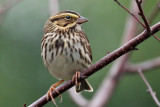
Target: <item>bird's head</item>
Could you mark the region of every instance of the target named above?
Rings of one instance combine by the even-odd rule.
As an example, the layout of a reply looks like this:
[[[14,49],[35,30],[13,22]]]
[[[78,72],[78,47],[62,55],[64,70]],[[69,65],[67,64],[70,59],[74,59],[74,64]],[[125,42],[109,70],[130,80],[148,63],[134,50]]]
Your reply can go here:
[[[67,31],[65,30],[73,29],[77,27],[80,27],[81,24],[88,21],[89,20],[85,18],[74,12],[70,11],[64,11],[57,13],[57,14],[50,17],[47,21],[44,27],[44,31],[48,33],[50,33],[56,31],[57,29],[61,31],[62,30]]]

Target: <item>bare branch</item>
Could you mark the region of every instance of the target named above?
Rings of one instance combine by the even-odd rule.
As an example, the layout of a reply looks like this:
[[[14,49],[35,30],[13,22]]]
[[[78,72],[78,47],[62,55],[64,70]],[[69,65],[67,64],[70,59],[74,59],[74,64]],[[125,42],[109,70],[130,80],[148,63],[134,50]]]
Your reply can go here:
[[[69,93],[72,99],[77,105],[81,107],[85,107],[87,105],[88,101],[87,99],[86,99],[80,94],[75,93],[75,90],[73,86],[69,91]]]
[[[160,67],[160,57],[150,60],[146,61],[136,64],[127,64],[125,70],[126,73],[137,73],[138,69],[142,68],[141,69],[142,71],[146,71],[154,68]]]
[[[138,6],[140,12],[139,13],[139,14],[142,18],[145,24],[145,28],[146,28],[148,33],[150,33],[150,26],[144,14],[141,4],[142,4],[142,0],[136,0],[136,2]],[[156,39],[160,42],[160,40],[157,36],[153,35],[155,38]]]
[[[136,0],[136,2],[140,12],[139,13],[139,14],[142,18],[145,24],[145,27],[143,28],[146,28],[147,32],[150,33],[150,26],[144,14],[141,4],[142,4],[142,0]],[[156,39],[160,42],[160,39],[155,35],[153,35],[155,38]]]
[[[155,7],[150,14],[148,18],[148,23],[151,24],[156,17],[160,11],[160,2],[158,3],[157,3]],[[160,42],[160,40],[157,36],[153,35],[155,38],[156,39]],[[142,29],[139,30],[142,31]],[[144,29],[143,28],[143,30],[144,30]]]
[[[89,69],[84,70],[81,74],[82,79],[85,79],[90,76],[94,73],[101,69],[112,62],[112,61],[116,60],[116,59],[132,50],[138,45],[148,38],[152,35],[159,31],[160,27],[160,22],[158,22],[158,23],[151,27],[151,33],[149,34],[144,31],[140,34],[122,46],[116,50],[109,54],[104,57],[96,63],[88,68]],[[60,86],[56,88],[59,93],[63,93],[64,92],[75,85],[72,81],[73,80],[70,80],[66,82]],[[48,103],[47,99],[47,95],[45,95],[39,99],[29,106],[29,107],[36,106],[42,106],[46,104],[47,103]],[[57,94],[54,90],[52,93],[52,94],[54,98],[58,96],[58,92]],[[113,78],[115,79],[119,79],[119,77],[115,77],[117,78]],[[51,100],[50,98],[49,101]]]
[[[125,7],[117,0],[113,0],[126,11],[132,16],[145,28],[145,25],[132,13]]]
[[[160,42],[160,40],[157,36],[153,35],[155,38],[156,39]]]
[[[150,26],[145,16],[141,6],[142,2],[142,0],[136,0],[136,2],[140,12],[139,13],[139,14],[142,18],[145,24],[145,26],[147,30],[148,33],[150,33]]]
[[[49,14],[52,15],[59,12],[59,0],[49,0]]]
[[[146,27],[137,17],[126,8],[117,0],[113,0],[126,11],[136,19],[145,29]],[[157,38],[154,34],[153,36],[156,37],[154,38],[160,42],[160,38],[159,40],[158,37]],[[143,0],[139,0],[141,1]]]
[[[156,95],[156,94],[152,89],[152,88],[149,83],[144,76],[141,69],[138,70],[138,71],[142,79],[148,88],[148,90],[147,90],[151,95],[153,99],[158,106],[159,107],[160,107],[160,103],[157,98]]]

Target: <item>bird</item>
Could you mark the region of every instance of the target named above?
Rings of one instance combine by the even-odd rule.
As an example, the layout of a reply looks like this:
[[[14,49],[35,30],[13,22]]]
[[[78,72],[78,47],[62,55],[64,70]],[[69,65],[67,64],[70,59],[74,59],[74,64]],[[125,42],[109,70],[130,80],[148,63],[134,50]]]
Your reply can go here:
[[[72,79],[73,82],[75,82],[75,91],[78,93],[83,91],[87,91],[92,92],[93,90],[92,86],[89,83],[86,79],[82,80],[80,80],[80,76],[81,72],[91,66],[92,62],[92,56],[91,49],[88,38],[87,37],[85,33],[82,29],[81,27],[83,23],[88,22],[88,19],[81,16],[77,13],[72,11],[62,11],[58,13],[51,16],[46,22],[43,29],[44,30],[44,34],[42,38],[41,45],[41,56],[45,66],[48,70],[51,75],[56,78],[60,80],[60,81],[56,83],[51,86],[47,93],[47,101],[50,97],[55,104],[56,104],[52,95],[52,91],[55,90],[58,94],[59,92],[55,88],[63,82]],[[62,96],[59,93],[60,97]]]

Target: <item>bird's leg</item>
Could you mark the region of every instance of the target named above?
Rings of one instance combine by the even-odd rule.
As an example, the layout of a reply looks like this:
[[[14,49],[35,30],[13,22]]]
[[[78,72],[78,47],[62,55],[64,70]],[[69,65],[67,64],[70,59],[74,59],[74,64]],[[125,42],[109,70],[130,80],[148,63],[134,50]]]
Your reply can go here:
[[[57,105],[53,97],[52,92],[53,90],[58,93],[60,98],[61,98],[60,102],[62,102],[62,98],[61,94],[57,91],[56,87],[62,83],[63,82],[65,81],[63,80],[60,81],[56,83],[51,86],[47,93],[47,99],[48,101],[50,96],[52,100],[55,105],[57,106]]]
[[[81,85],[80,78],[81,80],[80,73],[79,71],[75,71],[77,72],[73,75],[72,80],[72,82],[75,82],[75,86],[78,87],[79,90]]]

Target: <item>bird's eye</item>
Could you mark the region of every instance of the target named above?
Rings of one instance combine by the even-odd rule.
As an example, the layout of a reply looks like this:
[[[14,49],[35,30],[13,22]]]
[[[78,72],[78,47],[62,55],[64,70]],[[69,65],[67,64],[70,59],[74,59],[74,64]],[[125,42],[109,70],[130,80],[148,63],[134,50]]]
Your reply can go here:
[[[70,16],[66,16],[66,20],[67,18],[68,20],[72,18]]]

